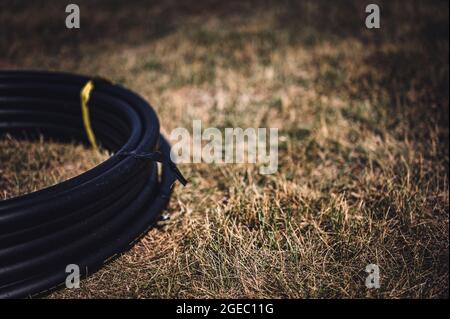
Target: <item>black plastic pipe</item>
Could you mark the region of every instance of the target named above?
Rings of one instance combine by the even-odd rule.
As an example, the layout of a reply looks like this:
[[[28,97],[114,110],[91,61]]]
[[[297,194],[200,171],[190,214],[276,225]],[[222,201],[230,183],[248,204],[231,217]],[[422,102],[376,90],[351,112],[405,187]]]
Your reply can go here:
[[[109,159],[83,174],[56,185],[25,195],[0,202],[0,298],[17,298],[30,297],[55,288],[65,282],[67,264],[78,264],[82,275],[90,274],[98,269],[109,259],[131,248],[133,243],[155,223],[168,202],[174,181],[178,178],[184,185],[185,181],[169,158],[170,146],[159,133],[159,124],[156,114],[148,103],[136,94],[120,86],[97,80],[89,102],[92,127],[101,146],[114,154]],[[0,135],[8,134],[20,138],[32,139],[42,136],[54,141],[87,143],[87,138],[83,124],[80,105],[80,90],[91,79],[84,76],[61,73],[2,71],[0,75]],[[158,174],[157,161],[163,162],[161,174]]]

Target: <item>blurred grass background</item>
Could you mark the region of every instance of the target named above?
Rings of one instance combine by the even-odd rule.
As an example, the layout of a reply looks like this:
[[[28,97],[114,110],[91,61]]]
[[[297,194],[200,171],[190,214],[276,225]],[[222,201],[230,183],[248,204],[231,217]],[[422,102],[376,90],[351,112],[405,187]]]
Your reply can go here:
[[[163,297],[338,298],[425,298],[448,297],[449,245],[448,231],[449,205],[449,120],[448,1],[375,1],[381,6],[381,30],[366,30],[364,8],[370,2],[351,0],[327,1],[149,1],[128,0],[76,1],[81,9],[81,30],[66,30],[65,23],[65,2],[4,0],[0,4],[0,68],[57,70],[100,75],[125,85],[145,97],[156,108],[165,134],[177,127],[191,127],[193,119],[201,119],[204,127],[278,127],[280,131],[280,166],[277,175],[259,176],[257,166],[192,164],[180,166],[191,183],[185,188],[177,187],[168,211],[171,218],[154,229],[129,252],[83,282],[81,289],[59,291],[50,296],[55,298],[88,297],[159,298]],[[84,171],[107,157],[83,148],[40,142],[32,143],[3,138],[0,142],[0,200],[54,184]],[[375,263],[381,267],[381,289],[369,291],[365,286],[365,265]]]

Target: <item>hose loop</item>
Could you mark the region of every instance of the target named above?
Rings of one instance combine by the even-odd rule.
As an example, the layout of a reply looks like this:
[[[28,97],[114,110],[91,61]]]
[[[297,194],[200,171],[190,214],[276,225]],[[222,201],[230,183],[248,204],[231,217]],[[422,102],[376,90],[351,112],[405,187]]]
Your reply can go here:
[[[79,142],[101,147],[115,154],[95,167],[77,176],[53,186],[18,197],[0,201],[0,298],[21,298],[38,295],[60,286],[66,281],[66,267],[73,264],[78,265],[82,276],[95,272],[113,257],[126,251],[159,220],[161,213],[168,204],[174,183],[177,179],[184,185],[186,180],[170,158],[170,145],[160,133],[159,121],[153,108],[137,94],[119,85],[115,85],[103,79],[63,73],[16,71],[0,71],[0,136],[7,134],[18,139],[41,139],[66,143]],[[89,127],[95,134],[93,144],[86,127],[86,123],[80,115],[80,93],[87,83],[91,83],[85,93],[84,101],[88,110]],[[157,162],[162,163],[159,170]]]

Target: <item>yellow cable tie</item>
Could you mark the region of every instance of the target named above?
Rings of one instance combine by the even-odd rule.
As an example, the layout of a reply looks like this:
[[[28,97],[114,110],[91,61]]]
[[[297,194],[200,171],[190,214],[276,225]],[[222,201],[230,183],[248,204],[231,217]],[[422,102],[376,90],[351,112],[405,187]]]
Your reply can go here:
[[[89,108],[88,104],[91,94],[91,93],[94,88],[94,83],[92,79],[85,84],[80,93],[81,101],[82,115],[83,121],[87,136],[92,146],[95,150],[98,150],[98,144],[97,146],[95,135],[92,128],[90,118]]]

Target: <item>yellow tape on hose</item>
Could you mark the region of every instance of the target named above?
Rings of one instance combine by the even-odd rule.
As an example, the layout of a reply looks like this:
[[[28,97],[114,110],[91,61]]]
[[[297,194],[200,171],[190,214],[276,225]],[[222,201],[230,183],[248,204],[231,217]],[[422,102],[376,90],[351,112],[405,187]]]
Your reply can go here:
[[[97,146],[95,135],[91,125],[89,109],[89,105],[88,104],[91,94],[91,93],[94,88],[94,82],[91,80],[86,83],[82,89],[80,94],[81,100],[82,116],[85,129],[89,140],[92,146],[95,150],[98,150],[98,144]]]

